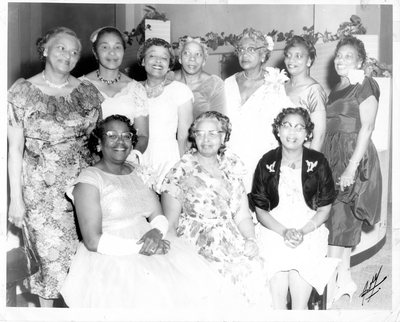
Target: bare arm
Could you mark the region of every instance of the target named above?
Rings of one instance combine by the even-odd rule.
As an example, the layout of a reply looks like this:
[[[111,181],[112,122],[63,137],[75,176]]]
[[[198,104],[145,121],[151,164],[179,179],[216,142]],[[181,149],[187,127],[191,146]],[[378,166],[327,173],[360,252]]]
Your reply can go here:
[[[10,195],[9,218],[10,222],[12,222],[18,227],[22,227],[22,223],[26,213],[25,205],[22,194],[22,186],[21,179],[23,155],[25,140],[22,128],[15,127],[8,125],[7,133],[8,139],[8,170],[10,186]]]
[[[192,100],[189,100],[184,103],[178,107],[178,131],[177,136],[180,155],[182,157],[187,149],[188,145],[188,140],[189,128],[193,120],[193,109]]]
[[[147,148],[149,136],[149,117],[147,116],[140,116],[134,119],[134,126],[137,131],[138,135],[138,141],[135,147],[135,150],[142,152],[140,153],[144,153]]]
[[[310,116],[311,120],[314,124],[313,136],[310,147],[311,148],[317,151],[321,151],[322,145],[324,141],[324,139],[326,128],[326,111],[324,110],[315,110]]]
[[[322,225],[327,219],[329,215],[331,208],[331,204],[326,206],[320,207],[318,208],[315,214],[311,219],[311,220],[304,225],[301,229],[302,235],[305,235],[313,231]]]
[[[178,226],[179,220],[180,214],[181,216],[182,207],[181,203],[175,198],[171,195],[167,193],[163,192],[161,196],[161,201],[162,209],[169,222],[169,231],[172,235],[177,236],[177,234],[176,230]]]

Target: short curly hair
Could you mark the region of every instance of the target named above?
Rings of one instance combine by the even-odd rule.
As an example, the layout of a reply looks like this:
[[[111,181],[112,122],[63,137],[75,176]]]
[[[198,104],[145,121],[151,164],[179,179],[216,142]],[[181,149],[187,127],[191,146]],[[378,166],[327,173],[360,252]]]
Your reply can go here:
[[[341,47],[347,45],[351,46],[356,50],[358,54],[358,58],[362,60],[362,64],[363,66],[367,58],[367,56],[364,44],[361,40],[353,36],[346,36],[339,41],[337,45],[334,54],[336,58],[337,53]]]
[[[46,46],[51,40],[52,39],[61,34],[66,34],[71,36],[75,38],[77,41],[79,45],[79,57],[82,49],[82,45],[81,42],[76,33],[72,30],[66,27],[57,27],[48,31],[44,36],[40,37],[36,40],[36,44],[37,50],[40,60],[44,62],[46,61],[46,56],[45,58],[44,53]]]
[[[135,147],[137,140],[137,135],[136,130],[130,120],[130,119],[125,116],[117,114],[113,114],[115,115],[111,115],[97,123],[96,127],[90,134],[88,142],[88,148],[90,152],[99,155],[101,158],[102,154],[101,152],[97,151],[97,147],[99,144],[99,139],[101,140],[105,132],[105,128],[107,124],[112,121],[120,121],[124,123],[128,126],[129,132],[133,132],[132,143],[132,147]]]
[[[316,50],[314,46],[310,41],[305,39],[304,37],[295,35],[286,43],[284,50],[284,51],[285,58],[289,49],[296,46],[301,45],[307,50],[309,58],[311,59],[311,63],[310,68],[313,64],[317,55]]]
[[[249,38],[263,46],[263,48],[261,48],[261,53],[265,54],[265,58],[263,62],[264,64],[269,59],[271,55],[273,50],[274,44],[272,37],[271,37],[260,31],[256,30],[252,28],[247,28],[243,30],[242,34],[240,34],[235,44],[236,49],[240,46],[244,39]]]
[[[227,148],[225,143],[229,141],[230,136],[232,129],[232,125],[229,118],[225,115],[216,111],[207,111],[202,113],[194,120],[189,129],[189,141],[191,144],[191,148],[197,149],[197,147],[195,135],[195,131],[198,123],[206,119],[217,120],[221,126],[221,130],[225,132],[225,138],[223,143],[218,151],[218,155],[223,155]]]
[[[278,135],[279,131],[279,127],[283,124],[282,123],[286,116],[291,115],[298,115],[302,117],[304,121],[305,125],[306,135],[306,141],[308,141],[312,139],[312,132],[314,128],[314,124],[311,120],[310,114],[309,113],[305,108],[299,107],[287,107],[289,108],[284,108],[277,116],[274,120],[274,122],[272,125],[273,129],[273,133],[275,137],[279,142],[281,144],[280,138]]]
[[[180,59],[182,52],[187,44],[191,42],[195,42],[195,43],[199,44],[202,49],[204,58],[205,61],[207,59],[209,55],[208,51],[208,47],[205,39],[199,36],[193,37],[185,35],[185,36],[179,38],[178,41],[178,46],[176,50],[177,54]]]
[[[123,46],[124,50],[126,50],[126,43],[124,35],[122,34],[120,30],[115,27],[110,26],[106,26],[98,29],[91,34],[90,39],[92,43],[92,49],[96,54],[97,52],[97,48],[99,41],[100,38],[105,34],[113,34],[120,38]]]
[[[139,48],[137,54],[138,63],[141,64],[145,56],[146,52],[150,47],[155,46],[161,46],[168,49],[168,50],[170,57],[169,67],[171,70],[174,66],[175,62],[175,55],[173,50],[171,44],[163,39],[159,38],[148,38]]]

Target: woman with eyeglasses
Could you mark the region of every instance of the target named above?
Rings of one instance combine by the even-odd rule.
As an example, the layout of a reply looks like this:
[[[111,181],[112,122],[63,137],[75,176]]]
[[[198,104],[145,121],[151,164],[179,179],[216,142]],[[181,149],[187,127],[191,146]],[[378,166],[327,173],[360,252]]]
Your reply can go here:
[[[271,124],[274,118],[283,106],[271,100],[276,98],[267,94],[268,85],[265,82],[265,77],[269,73],[262,68],[271,55],[274,45],[272,38],[260,31],[249,28],[243,31],[236,46],[236,52],[238,56],[239,63],[243,70],[229,77],[225,80],[225,90],[227,101],[227,115],[230,119],[235,130],[232,134],[230,141],[230,146],[234,152],[241,158],[245,165],[248,172],[244,179],[246,190],[249,193],[251,189],[252,179],[255,167],[264,152],[276,147],[277,143],[271,131],[265,131],[266,124]],[[284,90],[282,84],[280,89]]]
[[[164,180],[162,187],[161,201],[163,210],[168,219],[171,233],[189,241],[195,246],[199,254],[205,258],[223,276],[227,283],[232,283],[246,306],[258,306],[265,309],[269,308],[270,300],[264,261],[258,254],[259,250],[257,241],[255,237],[255,228],[249,211],[247,195],[242,181],[245,170],[243,164],[237,156],[226,151],[226,143],[229,139],[231,132],[231,124],[229,118],[216,111],[209,111],[200,114],[192,124],[189,130],[189,137],[192,147],[169,172]]]
[[[257,218],[262,225],[257,236],[260,243],[260,254],[268,260],[267,268],[274,309],[287,310],[287,295],[289,290],[291,297],[291,310],[306,310],[308,301],[313,287],[322,294],[337,265],[338,259],[326,258],[328,246],[328,231],[324,224],[328,217],[335,195],[334,183],[329,165],[323,154],[312,149],[304,148],[304,143],[310,138],[314,125],[311,121],[309,113],[303,108],[285,108],[275,119],[272,125],[274,134],[279,142],[279,147],[268,152],[263,156],[256,167],[250,200],[255,207]]]
[[[188,143],[188,129],[193,120],[193,94],[187,85],[171,79],[167,77],[168,72],[173,68],[175,60],[174,53],[170,44],[165,40],[158,38],[149,38],[140,47],[137,54],[139,64],[144,67],[148,78],[143,82],[149,101],[149,110],[150,136],[147,150],[143,156],[144,163],[152,166],[156,172],[158,177],[156,187],[158,193],[162,182],[165,175],[173,165],[177,162],[187,149]]]
[[[215,273],[207,262],[200,257],[190,243],[168,234],[168,222],[162,211],[158,196],[151,188],[153,179],[145,167],[126,160],[137,141],[136,131],[128,118],[120,115],[111,115],[99,123],[90,136],[90,147],[92,152],[99,154],[100,160],[94,165],[83,170],[77,179],[67,190],[67,195],[73,200],[81,233],[83,238],[74,257],[67,277],[60,292],[69,308],[129,308],[153,310],[213,308],[213,303],[219,303],[217,298],[221,283],[219,275]]]

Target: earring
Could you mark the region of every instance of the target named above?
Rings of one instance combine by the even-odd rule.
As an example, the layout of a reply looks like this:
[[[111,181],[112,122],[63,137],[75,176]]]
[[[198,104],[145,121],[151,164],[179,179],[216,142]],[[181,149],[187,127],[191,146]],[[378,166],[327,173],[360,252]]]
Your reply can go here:
[[[44,52],[43,55],[45,57],[47,57],[47,52]]]
[[[101,150],[101,146],[99,145],[97,145],[97,152],[100,152]]]

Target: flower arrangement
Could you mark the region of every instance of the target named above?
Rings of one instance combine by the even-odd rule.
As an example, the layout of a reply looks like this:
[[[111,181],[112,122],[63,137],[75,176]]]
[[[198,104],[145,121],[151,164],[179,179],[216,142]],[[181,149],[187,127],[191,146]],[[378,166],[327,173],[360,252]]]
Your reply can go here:
[[[153,7],[147,4],[144,10],[146,12],[141,21],[137,26],[137,27],[133,29],[129,32],[124,30],[123,34],[126,35],[127,39],[128,40],[126,40],[129,45],[132,45],[133,39],[135,37],[138,42],[140,46],[145,40],[145,30],[151,29],[151,25],[147,24],[146,26],[145,21],[147,19],[156,20],[169,21],[166,17],[165,13],[160,13]]]
[[[366,76],[371,77],[391,77],[392,72],[390,67],[383,63],[378,62],[378,60],[374,58],[368,57],[367,58],[363,66],[363,70],[364,70]]]

